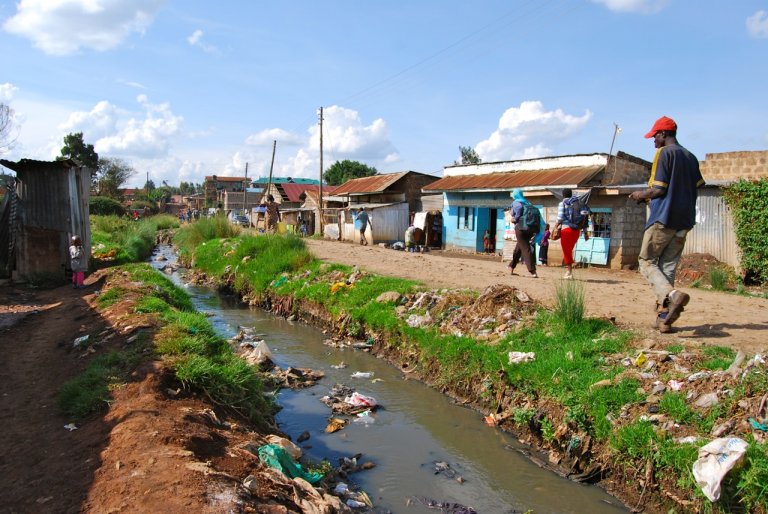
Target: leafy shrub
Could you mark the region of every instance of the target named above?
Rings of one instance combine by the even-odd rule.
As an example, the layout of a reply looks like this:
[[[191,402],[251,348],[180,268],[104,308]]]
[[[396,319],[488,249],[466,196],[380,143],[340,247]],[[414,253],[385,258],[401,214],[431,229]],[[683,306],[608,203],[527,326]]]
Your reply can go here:
[[[724,189],[725,199],[731,211],[734,222],[737,242],[741,252],[741,267],[746,271],[747,277],[757,282],[762,282],[768,280],[768,226],[764,222],[765,214],[768,210],[768,178],[757,181],[740,180]]]
[[[726,290],[728,278],[728,274],[722,269],[717,267],[713,267],[709,269],[709,281],[713,290],[722,291]]]
[[[157,214],[158,210],[157,206],[154,203],[142,200],[134,200],[131,205],[130,210],[136,210],[141,211],[145,209],[149,210],[153,214]]]
[[[95,196],[90,198],[89,202],[90,214],[95,215],[111,215],[122,216],[125,212],[124,207],[117,201],[109,197]]]

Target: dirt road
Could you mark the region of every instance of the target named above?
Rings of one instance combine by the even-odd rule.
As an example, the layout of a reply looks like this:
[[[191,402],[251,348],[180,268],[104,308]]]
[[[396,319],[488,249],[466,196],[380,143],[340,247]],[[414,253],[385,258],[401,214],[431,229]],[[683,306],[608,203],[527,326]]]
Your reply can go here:
[[[308,246],[315,256],[326,261],[358,266],[376,273],[421,281],[429,287],[458,287],[482,290],[489,285],[498,283],[511,284],[525,291],[532,297],[550,306],[553,302],[556,283],[564,273],[560,267],[539,267],[539,279],[510,275],[507,267],[497,259],[441,252],[433,252],[422,254],[409,253],[373,246],[364,246],[325,240],[307,240]],[[720,292],[689,288],[684,290],[691,295],[691,302],[676,325],[677,333],[663,337],[686,339],[693,343],[726,345],[753,353],[768,350],[768,300]],[[588,313],[592,316],[614,318],[619,323],[646,333],[658,333],[650,328],[654,318],[653,310],[655,301],[649,286],[637,272],[589,268],[576,270],[573,275],[586,287]]]

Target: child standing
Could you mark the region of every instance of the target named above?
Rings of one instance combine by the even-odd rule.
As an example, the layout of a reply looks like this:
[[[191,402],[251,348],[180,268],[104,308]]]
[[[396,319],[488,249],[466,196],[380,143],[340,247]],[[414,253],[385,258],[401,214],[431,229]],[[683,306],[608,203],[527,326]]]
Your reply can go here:
[[[484,253],[493,253],[494,249],[493,239],[488,229],[486,229],[483,238],[484,249]]]
[[[84,274],[85,270],[83,266],[83,245],[81,239],[77,236],[73,236],[71,239],[72,243],[69,248],[71,263],[73,288],[84,288]]]
[[[547,266],[548,256],[548,248],[550,236],[551,234],[550,229],[550,225],[546,224],[540,244],[539,257],[540,262],[543,266]]]

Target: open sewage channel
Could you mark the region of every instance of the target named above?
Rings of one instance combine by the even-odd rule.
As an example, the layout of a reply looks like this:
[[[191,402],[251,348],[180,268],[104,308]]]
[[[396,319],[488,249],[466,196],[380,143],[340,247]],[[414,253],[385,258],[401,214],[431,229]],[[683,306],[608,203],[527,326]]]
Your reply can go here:
[[[282,408],[275,418],[280,428],[295,441],[306,431],[310,438],[298,444],[310,458],[317,461],[325,459],[335,466],[340,459],[360,453],[363,461],[375,462],[374,468],[351,475],[354,485],[365,491],[374,502],[374,512],[413,513],[444,512],[470,512],[499,514],[531,511],[535,513],[582,513],[601,514],[629,512],[620,502],[598,487],[572,482],[536,465],[523,454],[528,449],[510,435],[497,428],[485,425],[481,413],[456,404],[448,397],[416,380],[409,380],[403,372],[363,350],[327,346],[322,331],[301,322],[293,322],[240,302],[236,296],[225,296],[210,288],[189,285],[177,271],[170,278],[190,295],[197,310],[204,312],[222,337],[231,339],[244,327],[249,327],[264,338],[272,354],[274,363],[281,368],[309,368],[326,374],[314,387],[296,390],[282,389],[276,399]],[[325,433],[329,418],[338,417],[321,400],[336,384],[343,384],[366,396],[374,398],[380,407],[369,416],[355,417],[340,431]],[[151,264],[158,269],[175,264],[176,256],[168,245],[155,249]],[[356,373],[371,374],[366,378],[351,377]],[[167,260],[156,260],[160,254]]]

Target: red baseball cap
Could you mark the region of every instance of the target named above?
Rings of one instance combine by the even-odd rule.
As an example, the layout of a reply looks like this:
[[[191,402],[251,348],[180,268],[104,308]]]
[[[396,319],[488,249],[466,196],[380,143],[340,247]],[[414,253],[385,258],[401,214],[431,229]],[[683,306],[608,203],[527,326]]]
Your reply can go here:
[[[663,115],[662,117],[656,120],[652,128],[644,137],[647,138],[653,138],[658,131],[666,131],[668,130],[673,131],[677,131],[677,126],[676,122],[672,119]]]

